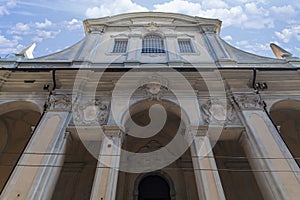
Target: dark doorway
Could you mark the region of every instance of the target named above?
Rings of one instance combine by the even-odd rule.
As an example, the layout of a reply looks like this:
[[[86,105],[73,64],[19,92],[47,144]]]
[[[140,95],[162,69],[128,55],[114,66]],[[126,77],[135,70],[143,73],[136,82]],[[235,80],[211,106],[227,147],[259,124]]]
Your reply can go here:
[[[168,183],[161,177],[157,175],[151,175],[142,179],[142,180],[139,185],[138,190],[138,200],[170,200],[170,188]]]

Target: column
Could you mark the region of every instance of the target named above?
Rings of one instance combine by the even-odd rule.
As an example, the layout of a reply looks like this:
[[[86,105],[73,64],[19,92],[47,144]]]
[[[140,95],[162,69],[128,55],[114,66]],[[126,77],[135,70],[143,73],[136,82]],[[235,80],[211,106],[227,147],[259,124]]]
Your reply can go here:
[[[191,149],[192,158],[195,176],[197,187],[199,199],[208,200],[225,200],[225,197],[220,179],[216,164],[212,150],[212,148],[208,136],[196,134],[196,135],[192,144]]]
[[[254,171],[255,176],[265,199],[299,199],[300,193],[300,189],[299,168],[293,158],[280,136],[269,117],[265,111],[259,96],[254,94],[250,94],[246,95],[235,95],[234,98],[239,107],[242,121],[246,128],[246,131],[241,139],[242,146],[244,148],[251,166]]]
[[[98,162],[91,195],[91,200],[97,199],[98,200],[114,200],[116,197],[116,193],[119,167],[122,141],[122,132],[118,126],[103,126],[103,130],[106,136],[103,139],[101,144],[100,153],[98,158]]]
[[[66,148],[67,135],[66,134],[66,126],[68,125],[70,117],[70,102],[66,96],[61,95],[59,96],[52,96],[49,103],[49,110],[45,111],[31,139],[16,166],[0,197],[0,199],[23,199],[29,200],[37,199],[35,200],[44,199],[50,199],[56,184],[56,182],[59,176],[61,167],[55,167],[58,166],[62,166],[64,161],[64,155]]]

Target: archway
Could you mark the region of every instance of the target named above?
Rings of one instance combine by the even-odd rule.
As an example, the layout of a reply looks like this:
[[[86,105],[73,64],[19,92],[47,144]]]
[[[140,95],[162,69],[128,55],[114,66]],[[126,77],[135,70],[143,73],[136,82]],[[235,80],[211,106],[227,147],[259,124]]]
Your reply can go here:
[[[23,102],[12,102],[0,106],[0,170],[0,192],[4,189],[5,185],[18,162],[18,161],[31,137],[35,127],[36,127],[41,115],[39,108],[35,104],[31,103]]]
[[[170,187],[166,180],[160,176],[156,175],[148,175],[141,180],[138,187],[138,200],[169,200],[171,199],[170,194]]]
[[[270,115],[272,120],[275,124],[282,138],[285,143],[298,164],[300,167],[300,125],[299,127],[300,121],[300,101],[290,100],[284,100],[286,101],[281,101],[273,105],[270,110]]]
[[[127,200],[132,199],[136,200],[141,199],[184,199],[197,200],[198,196],[191,154],[188,145],[184,152],[166,166],[159,168],[152,168],[155,164],[155,159],[146,157],[145,161],[149,161],[149,165],[154,171],[146,173],[132,173],[121,171],[119,172],[117,190],[117,195],[116,199],[121,200]],[[159,104],[164,107],[167,115],[165,123],[162,129],[156,134],[146,138],[141,138],[126,134],[121,148],[134,153],[147,153],[154,152],[162,148],[171,143],[175,135],[184,135],[186,132],[186,126],[188,117],[181,117],[181,109],[174,103],[166,101],[143,101],[132,107],[130,111],[131,119],[137,124],[141,126],[146,126],[150,123],[149,109],[152,105]],[[165,188],[164,193],[155,193],[151,187],[155,182]],[[123,164],[128,164],[121,154],[121,170]],[[125,123],[125,130],[132,130],[129,123]],[[139,166],[140,160],[136,160],[132,163]],[[157,195],[150,196],[151,191]],[[166,191],[169,191],[167,196],[162,194],[166,194]],[[177,145],[178,149],[179,149],[180,144]],[[161,162],[160,158],[156,159]]]

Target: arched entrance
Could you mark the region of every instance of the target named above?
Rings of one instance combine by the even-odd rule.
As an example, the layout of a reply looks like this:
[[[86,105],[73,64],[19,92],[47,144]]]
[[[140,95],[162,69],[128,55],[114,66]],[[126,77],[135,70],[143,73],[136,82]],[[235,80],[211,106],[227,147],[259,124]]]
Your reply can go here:
[[[152,136],[143,138],[132,135],[126,134],[122,145],[122,149],[139,154],[144,154],[146,161],[153,171],[132,173],[133,172],[120,171],[118,176],[117,193],[116,200],[137,200],[142,199],[165,200],[186,199],[195,200],[199,199],[198,196],[192,160],[191,153],[189,147],[169,164],[161,168],[156,168],[156,161],[163,162],[160,158],[147,156],[145,153],[151,153],[163,148],[172,142],[176,135],[180,135],[184,136],[186,132],[187,117],[181,117],[181,110],[176,104],[166,101],[143,101],[132,107],[130,111],[131,119],[137,124],[141,126],[146,126],[151,123],[149,115],[149,110],[152,105],[158,104],[164,107],[167,117],[163,127],[159,132]],[[131,161],[121,154],[120,170],[123,166],[129,163],[133,167],[142,163],[140,160]],[[132,131],[132,127],[130,123],[125,123],[125,131]],[[180,148],[184,145],[178,143],[176,147]]]
[[[145,177],[144,177],[139,184],[138,189],[138,200],[169,200],[171,199],[170,194],[170,187],[166,180],[164,180],[161,176],[155,175],[150,175]]]
[[[287,100],[285,101],[281,101],[273,105],[271,109],[270,110],[270,115],[272,120],[275,124],[283,140],[289,149],[295,160],[298,164],[300,167],[300,126],[299,128],[300,120],[300,101],[291,100]]]
[[[22,102],[12,102],[0,106],[0,194],[5,186],[18,161],[31,137],[36,126],[41,116],[40,110],[36,105],[32,103]]]

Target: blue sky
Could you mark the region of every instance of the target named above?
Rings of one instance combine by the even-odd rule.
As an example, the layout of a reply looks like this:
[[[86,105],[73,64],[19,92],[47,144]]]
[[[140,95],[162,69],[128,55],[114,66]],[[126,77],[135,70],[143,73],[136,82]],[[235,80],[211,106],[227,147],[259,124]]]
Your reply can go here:
[[[82,22],[84,19],[101,17],[129,12],[148,11],[161,11],[181,13],[208,18],[217,18],[223,21],[221,32],[221,37],[234,46],[246,51],[254,53],[263,56],[274,57],[269,45],[272,42],[277,44],[289,51],[295,56],[300,57],[300,5],[298,0],[204,0],[200,1],[190,0],[119,0],[54,0],[50,1],[44,0],[27,0],[23,1],[13,0],[0,0],[0,57],[5,57],[13,53],[17,53],[25,47],[34,42],[38,45],[34,52],[34,56],[36,57],[56,52],[72,45],[84,37]]]

